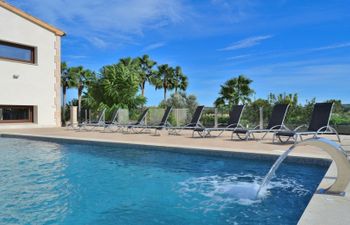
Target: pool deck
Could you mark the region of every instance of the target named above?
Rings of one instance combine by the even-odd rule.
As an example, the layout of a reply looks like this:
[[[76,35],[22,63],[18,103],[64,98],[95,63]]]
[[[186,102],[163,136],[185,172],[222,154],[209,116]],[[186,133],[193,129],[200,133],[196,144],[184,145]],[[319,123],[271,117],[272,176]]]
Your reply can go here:
[[[216,151],[225,151],[239,153],[253,153],[274,156],[282,154],[291,145],[281,144],[272,144],[270,136],[263,141],[234,141],[230,140],[230,134],[216,138],[192,138],[191,133],[186,132],[181,136],[170,136],[163,132],[161,136],[156,136],[148,134],[133,134],[107,133],[96,131],[80,131],[68,130],[64,128],[41,128],[11,129],[5,130],[0,128],[0,134],[10,134],[27,136],[48,137],[54,138],[86,140],[101,142],[139,144],[143,145],[188,148],[195,150],[204,149]],[[350,184],[347,188],[345,196],[340,196],[320,194],[314,194],[310,202],[300,220],[298,225],[327,225],[329,224],[346,225],[350,224]],[[324,152],[312,147],[298,147],[290,154],[293,156],[307,158],[329,159],[329,156]],[[327,187],[334,181],[336,174],[336,167],[333,163],[321,182],[319,188],[323,188]],[[345,150],[350,152],[350,136],[342,136],[342,145]],[[330,139],[335,140],[334,136],[329,136]]]

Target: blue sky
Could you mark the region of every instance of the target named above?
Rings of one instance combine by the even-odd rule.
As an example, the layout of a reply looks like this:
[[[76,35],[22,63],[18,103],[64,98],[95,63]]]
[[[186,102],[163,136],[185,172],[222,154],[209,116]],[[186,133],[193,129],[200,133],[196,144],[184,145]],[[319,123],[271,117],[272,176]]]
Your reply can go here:
[[[230,78],[243,74],[254,80],[252,86],[256,93],[255,98],[264,98],[270,93],[298,93],[301,101],[315,97],[319,101],[332,98],[340,99],[345,103],[350,103],[350,5],[348,0],[272,0],[165,0],[96,0],[92,1],[80,0],[28,0],[24,1],[10,0],[8,2],[64,30],[68,35],[62,39],[62,58],[71,66],[82,65],[87,68],[98,71],[101,66],[117,62],[119,58],[129,56],[134,57],[147,53],[160,64],[180,65],[189,79],[190,84],[187,92],[196,95],[200,103],[210,106],[217,97],[221,84]],[[155,91],[153,87],[147,87],[146,92],[149,105],[156,105],[162,100],[162,90]],[[73,89],[69,94],[70,98],[75,97],[76,93]]]

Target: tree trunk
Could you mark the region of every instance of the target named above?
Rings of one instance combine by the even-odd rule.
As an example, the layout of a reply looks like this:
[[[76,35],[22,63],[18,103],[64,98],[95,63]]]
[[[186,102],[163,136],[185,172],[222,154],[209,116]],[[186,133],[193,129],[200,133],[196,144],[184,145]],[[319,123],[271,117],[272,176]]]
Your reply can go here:
[[[142,97],[144,97],[145,91],[145,82],[143,82],[141,86],[141,91]]]
[[[164,98],[164,101],[168,100],[167,99],[167,83],[165,82],[163,82]]]
[[[175,94],[177,94],[178,90],[177,86],[175,86]]]
[[[66,124],[65,116],[66,112],[65,114],[66,108],[66,94],[67,88],[65,85],[63,88],[63,99],[62,114],[62,120],[64,127]]]
[[[164,87],[164,101],[168,100],[167,99],[167,89],[168,88]]]
[[[82,89],[83,88],[79,87],[78,92],[78,120],[81,122],[80,118],[81,120],[81,101],[82,93]]]

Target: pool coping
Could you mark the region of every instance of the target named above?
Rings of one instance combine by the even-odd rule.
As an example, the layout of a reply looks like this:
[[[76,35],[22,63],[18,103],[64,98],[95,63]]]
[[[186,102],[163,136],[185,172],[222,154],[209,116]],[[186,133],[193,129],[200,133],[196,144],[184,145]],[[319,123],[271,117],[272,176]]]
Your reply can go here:
[[[244,151],[221,148],[188,146],[174,145],[157,145],[153,143],[148,143],[132,142],[109,140],[91,139],[79,138],[75,137],[73,138],[58,136],[23,134],[4,133],[0,133],[0,137],[15,138],[22,138],[41,141],[51,141],[78,144],[84,143],[85,144],[91,144],[110,147],[121,146],[129,146],[133,147],[138,148],[142,147],[143,149],[156,150],[175,152],[179,152],[187,154],[196,154],[216,156],[227,157],[234,157],[246,159],[275,160],[281,155],[277,153],[255,152],[244,152]],[[311,156],[289,155],[286,160],[287,162],[318,165],[325,166],[329,166],[332,160],[326,157],[319,156],[315,157]]]
[[[4,132],[5,133],[0,133],[0,137],[19,138],[23,138],[35,140],[71,143],[79,143],[94,144],[106,146],[127,146],[152,148],[153,150],[182,151],[180,152],[194,154],[192,153],[220,156],[238,157],[241,158],[274,160],[277,159],[280,154],[276,153],[258,152],[248,152],[230,149],[220,148],[215,148],[211,147],[207,148],[192,146],[170,145],[136,142],[97,139],[59,136],[24,134]],[[336,167],[333,161],[322,179],[317,189],[304,211],[298,222],[298,225],[315,225],[324,224],[322,225],[332,224],[345,225],[350,224],[350,217],[347,213],[350,209],[350,184],[348,187],[345,196],[340,196],[323,194],[319,194],[318,190],[326,188],[333,182],[336,175]],[[322,161],[321,166],[332,161],[329,158],[321,156],[308,156],[292,155],[287,158],[288,162],[304,163],[309,164],[318,164]],[[324,206],[328,203],[328,207]]]

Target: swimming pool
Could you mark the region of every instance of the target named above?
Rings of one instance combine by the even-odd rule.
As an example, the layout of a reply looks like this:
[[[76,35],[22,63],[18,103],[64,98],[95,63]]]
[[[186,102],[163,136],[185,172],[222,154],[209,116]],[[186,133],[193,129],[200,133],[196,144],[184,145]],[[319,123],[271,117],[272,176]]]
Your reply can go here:
[[[273,160],[257,160],[209,155],[184,153],[171,151],[157,151],[131,145],[105,146],[91,144],[38,141],[12,138],[0,138],[0,224],[139,224],[145,225],[152,224],[193,224],[296,224],[328,167],[319,165],[311,165],[292,163],[284,163],[278,171],[263,199],[253,200],[252,194],[273,163]]]

